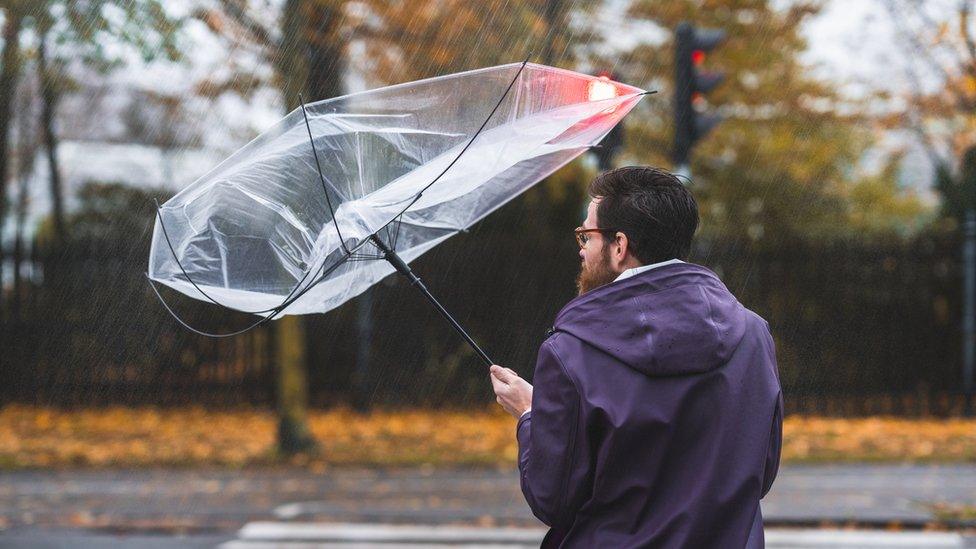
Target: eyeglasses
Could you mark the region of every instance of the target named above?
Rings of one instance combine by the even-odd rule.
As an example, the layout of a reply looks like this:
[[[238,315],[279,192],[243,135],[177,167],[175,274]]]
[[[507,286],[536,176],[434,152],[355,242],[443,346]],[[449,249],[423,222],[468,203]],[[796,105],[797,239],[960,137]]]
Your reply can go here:
[[[577,242],[581,249],[585,248],[586,244],[590,238],[587,233],[596,232],[616,232],[616,229],[606,228],[597,228],[585,229],[582,227],[577,227],[574,231]]]

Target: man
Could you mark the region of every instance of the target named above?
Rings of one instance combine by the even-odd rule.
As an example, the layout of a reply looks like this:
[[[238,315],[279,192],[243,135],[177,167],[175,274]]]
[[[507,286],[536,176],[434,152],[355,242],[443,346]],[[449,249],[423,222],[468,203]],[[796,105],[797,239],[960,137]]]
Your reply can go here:
[[[696,200],[673,174],[650,167],[626,167],[605,173],[591,182],[587,217],[577,234],[582,264],[578,282],[580,294],[559,312],[550,337],[541,345],[532,386],[510,369],[492,365],[490,377],[500,405],[519,419],[517,431],[522,492],[535,515],[550,528],[542,547],[602,548],[661,547],[714,548],[763,547],[764,541],[759,500],[767,493],[777,472],[781,445],[782,399],[769,324],[740,304],[711,270],[685,262],[699,221]]]

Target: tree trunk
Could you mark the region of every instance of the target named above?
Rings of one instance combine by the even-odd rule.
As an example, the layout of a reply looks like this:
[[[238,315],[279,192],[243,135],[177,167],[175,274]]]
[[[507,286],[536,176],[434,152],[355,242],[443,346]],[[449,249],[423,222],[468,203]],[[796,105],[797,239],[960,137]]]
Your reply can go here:
[[[52,210],[56,239],[59,244],[65,241],[65,231],[63,197],[63,191],[57,154],[58,139],[54,130],[54,118],[59,97],[52,76],[49,72],[47,65],[46,48],[46,36],[41,36],[38,52],[38,68],[40,76],[42,104],[41,113],[46,152],[50,171],[50,193],[52,204]]]
[[[19,34],[22,22],[21,14],[7,8],[5,25],[3,31],[3,51],[0,55],[0,61],[3,65],[0,69],[0,266],[2,266],[4,257],[2,229],[7,209],[6,186],[8,178],[9,160],[8,140],[11,117],[11,109],[17,86],[17,81],[20,70],[20,61]],[[2,305],[3,285],[2,268],[0,268],[0,305]],[[0,319],[2,319],[2,308],[0,308]]]
[[[289,455],[314,449],[318,446],[307,428],[307,364],[305,352],[305,335],[301,317],[285,316],[275,322],[275,358],[277,391],[276,395],[279,420],[277,447],[280,454]],[[304,65],[300,58],[301,16],[302,0],[287,0],[282,16],[282,37],[278,52],[273,56],[284,101],[289,112],[297,106],[304,79]]]
[[[276,321],[276,351],[275,361],[277,368],[277,395],[279,421],[278,432],[278,448],[282,454],[291,455],[316,449],[317,445],[307,426],[307,405],[308,397],[307,366],[303,318],[292,315],[283,317]]]
[[[352,379],[352,406],[358,413],[368,413],[371,408],[371,397],[369,389],[369,380],[370,358],[373,335],[373,290],[368,290],[359,296],[357,303],[357,312],[358,316],[357,331],[358,338],[356,364]]]
[[[306,101],[314,101],[342,94],[343,45],[338,30],[343,2],[328,0],[287,0],[282,15],[282,38],[274,60],[284,100],[289,111],[297,106],[299,93],[304,92]],[[296,316],[287,316],[276,321],[277,406],[279,415],[278,450],[285,455],[317,449],[317,444],[307,427],[308,382],[304,319]]]
[[[318,101],[343,95],[345,69],[344,54],[345,42],[342,38],[340,25],[344,2],[332,0],[314,0],[306,2],[303,31],[305,42],[306,68],[306,79],[305,88],[308,101]]]
[[[13,292],[11,302],[11,309],[14,320],[20,320],[22,316],[22,298],[24,294],[21,272],[24,257],[23,236],[26,219],[28,183],[29,174],[19,174],[17,201],[15,207],[15,222],[14,241],[12,257],[13,261]]]
[[[22,319],[22,301],[24,294],[21,271],[24,260],[24,228],[26,221],[29,202],[29,186],[30,178],[33,173],[36,154],[36,139],[32,122],[33,113],[31,108],[32,98],[31,93],[24,93],[18,105],[18,120],[17,133],[18,137],[17,190],[17,197],[14,210],[15,220],[15,227],[13,257],[13,285],[12,308],[14,320]]]
[[[299,105],[299,94],[303,93],[306,73],[304,60],[301,54],[303,50],[303,32],[302,9],[305,0],[287,0],[281,17],[282,25],[282,36],[276,52],[271,56],[274,63],[278,82],[286,108],[289,112]]]

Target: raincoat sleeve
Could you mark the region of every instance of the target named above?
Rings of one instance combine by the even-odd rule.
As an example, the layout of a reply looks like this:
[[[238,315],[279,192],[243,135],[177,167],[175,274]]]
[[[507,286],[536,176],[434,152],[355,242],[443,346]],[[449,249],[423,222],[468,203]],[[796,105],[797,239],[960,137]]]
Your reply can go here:
[[[540,350],[533,380],[534,385],[531,410],[518,421],[517,432],[521,489],[534,515],[544,523],[558,530],[564,530],[571,525],[579,505],[586,479],[592,475],[586,470],[589,461],[581,454],[581,449],[586,447],[585,441],[578,440],[580,429],[580,397],[576,386],[552,346],[551,339],[543,344]]]
[[[778,472],[782,447],[782,434],[784,411],[784,400],[779,378],[775,349],[775,345],[768,322],[763,321],[765,329],[764,342],[770,366],[778,389],[770,435],[764,467],[761,497],[765,497],[774,482]]]
[[[780,393],[777,400],[765,463],[763,477],[762,498],[766,495],[770,489],[777,475],[779,467],[782,445],[783,408],[784,406],[782,393]]]

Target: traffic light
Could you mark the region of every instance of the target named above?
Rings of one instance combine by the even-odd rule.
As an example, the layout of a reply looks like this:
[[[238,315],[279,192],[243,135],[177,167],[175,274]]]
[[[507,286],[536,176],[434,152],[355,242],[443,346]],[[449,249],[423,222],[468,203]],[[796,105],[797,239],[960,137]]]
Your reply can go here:
[[[678,168],[687,171],[691,150],[697,141],[706,135],[721,119],[718,115],[704,113],[704,95],[720,84],[724,78],[724,74],[717,72],[708,72],[699,70],[707,53],[725,39],[725,31],[717,29],[701,29],[683,21],[677,26],[675,34],[675,97],[674,112],[675,126],[672,159]]]

